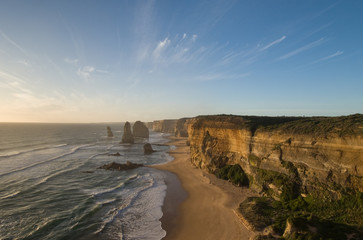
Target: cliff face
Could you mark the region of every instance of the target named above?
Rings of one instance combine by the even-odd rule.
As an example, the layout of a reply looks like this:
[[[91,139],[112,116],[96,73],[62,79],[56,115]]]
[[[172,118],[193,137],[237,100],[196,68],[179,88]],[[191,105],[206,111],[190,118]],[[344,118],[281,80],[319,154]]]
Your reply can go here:
[[[188,127],[190,120],[190,118],[182,118],[177,120],[175,128],[175,136],[178,137],[188,137]]]
[[[339,191],[343,188],[349,188],[363,192],[363,115],[352,115],[347,117],[327,118],[289,118],[222,116],[200,116],[189,121],[188,132],[191,151],[191,160],[194,165],[212,172],[226,165],[239,164],[250,177],[251,186],[258,190],[272,192],[277,196],[281,193],[282,181],[291,181],[298,186],[300,193],[306,193],[319,192],[324,194],[328,193],[339,196]],[[273,181],[271,176],[277,176],[281,181]]]
[[[175,131],[177,120],[173,120],[175,119],[171,120],[157,120],[153,122],[152,126],[152,130],[156,132],[170,133],[174,133]]]

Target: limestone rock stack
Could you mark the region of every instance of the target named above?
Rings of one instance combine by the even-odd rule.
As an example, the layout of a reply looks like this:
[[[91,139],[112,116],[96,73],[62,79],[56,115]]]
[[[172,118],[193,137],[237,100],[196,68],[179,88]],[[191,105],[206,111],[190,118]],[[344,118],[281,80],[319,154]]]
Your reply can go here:
[[[141,138],[149,138],[149,131],[148,129],[144,123],[140,121],[136,121],[133,126],[133,133],[134,137]]]
[[[114,136],[112,131],[110,127],[108,125],[107,127],[107,136],[109,137],[113,137]]]
[[[131,131],[131,126],[129,122],[126,122],[124,126],[124,132],[122,138],[121,143],[134,143],[134,139],[133,135]]]
[[[144,153],[145,155],[152,154],[154,152],[155,152],[152,148],[152,147],[150,143],[146,143],[144,146]]]

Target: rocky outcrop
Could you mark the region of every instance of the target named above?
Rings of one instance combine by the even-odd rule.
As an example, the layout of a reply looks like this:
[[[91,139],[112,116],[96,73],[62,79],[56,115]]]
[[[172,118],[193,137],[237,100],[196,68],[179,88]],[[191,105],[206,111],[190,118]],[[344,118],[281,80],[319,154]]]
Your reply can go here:
[[[108,125],[107,128],[107,136],[109,137],[113,137],[114,136],[110,127]]]
[[[283,182],[291,181],[292,188],[302,194],[314,192],[323,195],[327,193],[338,196],[341,189],[353,189],[363,192],[363,115],[358,114],[344,117],[315,117],[311,118],[293,117],[274,117],[230,116],[226,115],[212,116],[203,116],[191,119],[188,129],[189,141],[191,149],[191,161],[195,166],[213,172],[227,165],[239,164],[250,177],[252,187],[259,191],[269,191],[278,196],[282,193]],[[274,176],[279,180],[273,181]]]
[[[175,128],[175,136],[178,137],[188,137],[188,127],[190,120],[190,118],[182,118],[177,120]]]
[[[113,163],[102,165],[104,166],[99,167],[100,169],[111,170],[120,170],[118,171],[125,170],[129,170],[141,167],[144,165],[142,164],[133,163],[128,161],[124,164],[117,163],[115,162],[111,162]]]
[[[152,130],[156,132],[171,133],[175,134],[175,129],[177,121],[178,120],[172,120],[168,119],[170,120],[158,120],[154,121],[152,126]]]
[[[134,143],[134,139],[133,135],[131,131],[131,126],[129,122],[126,122],[124,126],[124,130],[122,138],[121,143]]]
[[[139,121],[136,121],[133,126],[133,136],[136,138],[149,138],[149,131],[148,129],[143,122]]]
[[[152,148],[151,144],[150,143],[146,143],[143,148],[144,148],[144,154],[146,155],[153,154],[151,153],[155,152]]]

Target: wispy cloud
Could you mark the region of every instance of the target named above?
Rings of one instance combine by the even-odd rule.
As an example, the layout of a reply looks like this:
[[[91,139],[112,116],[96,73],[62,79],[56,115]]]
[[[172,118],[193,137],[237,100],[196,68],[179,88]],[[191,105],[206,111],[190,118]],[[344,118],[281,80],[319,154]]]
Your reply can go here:
[[[92,66],[84,66],[77,69],[77,75],[83,79],[83,80],[88,81],[90,78],[92,74],[97,74],[95,73],[104,74],[110,74],[110,72],[106,70],[98,69],[96,67]]]
[[[85,66],[83,67],[78,69],[77,74],[83,79],[87,81],[89,78],[91,73],[95,72],[95,68],[92,66]]]
[[[326,39],[322,38],[318,40],[310,43],[306,45],[288,53],[278,58],[278,60],[283,60],[291,57],[302,52],[306,51],[310,49],[318,46],[322,44],[325,40]]]
[[[192,37],[192,41],[195,42],[198,36],[199,35],[194,34]]]
[[[0,30],[0,35],[8,42],[13,46],[22,52],[23,54],[28,55],[27,51],[16,42],[10,38],[10,37]]]
[[[79,59],[77,59],[65,58],[64,60],[65,62],[73,65],[76,66],[78,65]]]
[[[23,65],[27,67],[30,67],[31,65],[28,61],[24,60],[19,60],[15,62],[22,65]]]
[[[159,58],[162,52],[167,48],[171,41],[167,38],[163,39],[165,40],[159,42],[155,49],[154,48],[153,55],[157,58]]]
[[[335,53],[325,57],[319,59],[313,62],[314,63],[312,64],[317,63],[328,60],[335,57],[342,55],[344,52],[345,51],[340,51],[340,50],[336,52]]]
[[[207,74],[196,76],[194,79],[198,81],[205,81],[222,80],[238,79],[242,79],[250,75],[249,73],[239,74],[235,74],[229,75],[231,74],[217,73],[210,73],[212,74]]]
[[[286,39],[286,36],[285,35],[280,38],[266,45],[265,47],[261,48],[261,52],[262,51],[266,50],[275,45],[281,42]]]

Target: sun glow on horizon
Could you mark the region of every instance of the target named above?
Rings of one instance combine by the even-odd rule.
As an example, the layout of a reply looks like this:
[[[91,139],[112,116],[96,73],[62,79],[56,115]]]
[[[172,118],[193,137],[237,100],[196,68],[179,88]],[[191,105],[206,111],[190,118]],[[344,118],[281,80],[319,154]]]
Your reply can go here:
[[[325,115],[330,116],[347,115],[362,111],[363,99],[361,92],[363,88],[362,52],[363,32],[358,30],[362,19],[363,3],[359,2],[342,3],[338,1],[300,2],[285,2],[284,9],[274,2],[224,1],[215,0],[198,2],[124,1],[106,2],[90,1],[85,12],[83,3],[58,1],[45,2],[32,9],[33,1],[3,1],[0,12],[0,122],[111,122],[161,119],[222,113],[241,115],[287,115],[302,116]]]

